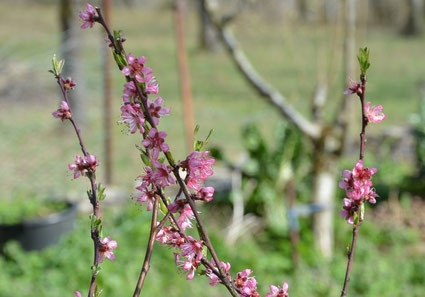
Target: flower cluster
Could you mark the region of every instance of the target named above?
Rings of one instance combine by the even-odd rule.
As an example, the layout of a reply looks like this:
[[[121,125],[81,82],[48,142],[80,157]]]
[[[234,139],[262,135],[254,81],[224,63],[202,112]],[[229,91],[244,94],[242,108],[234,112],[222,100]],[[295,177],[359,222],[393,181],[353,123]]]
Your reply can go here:
[[[371,103],[370,102],[366,102],[368,103],[365,106],[365,112],[368,119],[370,121],[374,123],[378,123],[386,119],[386,115],[384,114],[383,113],[383,107],[382,105],[378,105],[370,107]]]
[[[202,152],[194,151],[189,155],[185,161],[181,162],[181,167],[185,169],[188,173],[187,182],[187,186],[192,189],[200,192],[201,186],[205,179],[214,174],[211,166],[215,164],[215,158],[208,158],[209,151]]]
[[[378,197],[373,186],[371,179],[373,175],[377,172],[377,168],[365,168],[363,165],[363,161],[359,160],[356,165],[352,171],[344,170],[342,174],[343,180],[339,182],[339,187],[345,190],[348,198],[344,198],[343,203],[343,209],[340,214],[342,218],[343,217],[347,220],[348,224],[354,224],[354,215],[358,210],[360,205],[366,200],[373,204],[376,203],[376,197]]]
[[[283,283],[282,287],[271,285],[270,288],[271,293],[267,293],[266,296],[267,297],[287,297],[289,296],[287,291],[289,287],[287,283]]]
[[[109,235],[108,237],[107,237],[100,241],[99,253],[98,257],[98,262],[101,263],[103,262],[103,256],[111,261],[115,261],[116,258],[115,257],[114,253],[111,251],[116,248],[117,248],[117,242],[113,240],[112,241]]]
[[[161,117],[170,113],[170,109],[163,107],[163,98],[157,97],[154,101],[146,96],[159,94],[159,86],[150,67],[146,66],[146,58],[142,56],[138,57],[132,54],[125,56],[125,64],[121,71],[128,81],[124,86],[121,111],[121,123],[127,125],[131,134],[138,132],[143,136],[141,152],[143,161],[146,165],[144,173],[137,178],[142,182],[136,189],[141,193],[136,196],[138,203],[147,204],[147,211],[152,210],[155,201],[165,188],[176,182],[172,174],[177,172],[179,167],[188,173],[184,179],[192,199],[206,202],[213,201],[214,187],[203,187],[204,181],[213,174],[212,166],[215,162],[214,158],[210,157],[209,152],[194,151],[183,161],[176,165],[170,161],[171,166],[164,164],[164,158],[159,158],[162,152],[169,161],[170,159],[169,146],[165,143],[166,133],[157,129]],[[176,264],[182,272],[186,273],[188,281],[193,278],[202,261],[208,261],[204,257],[204,239],[198,240],[185,234],[185,229],[192,228],[195,215],[189,202],[190,197],[181,197],[182,189],[173,202],[168,205],[168,211],[177,217],[176,221],[170,220],[169,225],[164,225],[155,233],[155,238],[161,245],[165,245],[176,250],[174,254]],[[246,269],[238,273],[234,281],[229,275],[230,263],[220,262],[220,269],[236,287],[242,297],[258,297],[257,282],[250,269]],[[107,237],[101,241],[100,262],[105,257],[113,261],[115,257],[112,251],[116,246],[116,242]],[[206,266],[205,275],[209,278],[211,287],[222,282],[218,267],[212,258],[211,265]],[[80,18],[84,21],[82,28],[92,27],[98,20],[94,8],[88,4],[86,11],[80,13]],[[85,175],[89,169],[86,164],[90,160],[77,156],[76,164],[70,164],[76,175]],[[282,287],[270,286],[272,294],[266,294],[270,296],[287,297],[287,283]],[[108,46],[113,47],[112,43],[108,40]]]
[[[72,114],[69,106],[67,102],[66,101],[62,101],[60,105],[60,108],[56,110],[56,111],[52,113],[53,117],[61,119],[63,122],[65,119],[69,119],[72,118]]]
[[[80,19],[84,21],[84,22],[81,26],[82,29],[85,29],[89,27],[92,28],[94,25],[96,21],[96,13],[94,7],[88,3],[86,5],[86,9],[85,11],[81,11],[79,15]]]
[[[89,154],[83,157],[76,155],[76,159],[74,163],[71,163],[68,165],[69,169],[74,171],[74,179],[75,179],[81,176],[86,176],[87,172],[91,172],[91,173],[95,172],[96,168],[99,164],[99,163],[95,155],[93,155]]]

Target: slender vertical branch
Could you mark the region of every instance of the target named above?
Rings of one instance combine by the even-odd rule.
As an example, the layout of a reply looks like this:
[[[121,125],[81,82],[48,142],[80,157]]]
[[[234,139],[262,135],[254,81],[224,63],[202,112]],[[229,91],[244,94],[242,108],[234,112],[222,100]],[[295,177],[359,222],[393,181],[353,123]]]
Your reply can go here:
[[[201,220],[194,201],[191,197],[191,195],[184,182],[179,175],[178,168],[174,163],[170,156],[172,155],[169,151],[165,156],[166,156],[168,162],[173,169],[173,173],[181,188],[191,208],[201,232],[201,236],[205,243],[214,260],[217,265],[217,269],[220,274],[220,279],[222,279],[224,284],[232,296],[238,297],[239,295],[229,279],[223,271],[219,264],[220,262]],[[149,111],[147,103],[147,95],[144,89],[142,89],[137,81],[126,76],[127,81],[132,80],[136,88],[137,95],[142,103],[143,108],[142,108],[146,119],[152,128],[156,128],[156,126]],[[100,8],[96,8],[98,15],[96,21],[100,23],[104,28],[110,40],[113,44],[115,53],[120,53],[124,51],[116,47],[113,36],[109,28],[102,15]],[[118,65],[120,69],[122,68]]]
[[[93,241],[94,247],[94,256],[92,274],[89,290],[88,297],[93,297],[95,292],[96,284],[96,279],[98,272],[96,268],[99,263],[99,251],[101,244],[99,236],[99,230],[97,226],[91,230],[91,237]],[[88,168],[87,176],[90,181],[91,190],[91,194],[89,197],[90,202],[93,208],[93,214],[97,219],[99,216],[99,202],[97,199],[97,191],[98,187],[96,182],[95,173]],[[74,129],[80,145],[82,153],[83,153],[85,157],[89,155],[81,135],[80,130],[74,120],[70,117],[70,121]],[[62,80],[60,75],[57,75],[56,78],[61,91],[63,95],[64,100],[68,103],[70,111],[72,112],[69,102],[68,94],[65,88]]]
[[[148,244],[143,264],[135,290],[132,297],[136,297],[140,296],[140,295],[144,282],[145,279],[150,267],[150,261],[155,241],[155,237],[157,232],[157,226],[158,208],[159,200],[156,196],[153,208],[150,233]]]
[[[353,230],[352,241],[350,249],[348,253],[348,260],[344,282],[343,289],[341,293],[341,297],[347,297],[347,291],[350,278],[351,268],[352,268],[356,245],[358,234],[359,229],[362,223],[363,219],[359,209],[357,213],[359,219],[358,223],[354,225]],[[365,132],[368,121],[365,110],[365,104],[366,82],[366,77],[363,75],[361,75],[361,88],[362,92],[359,96],[361,104],[362,124],[362,129],[360,135],[360,160],[364,159],[365,144],[366,140],[365,137]]]

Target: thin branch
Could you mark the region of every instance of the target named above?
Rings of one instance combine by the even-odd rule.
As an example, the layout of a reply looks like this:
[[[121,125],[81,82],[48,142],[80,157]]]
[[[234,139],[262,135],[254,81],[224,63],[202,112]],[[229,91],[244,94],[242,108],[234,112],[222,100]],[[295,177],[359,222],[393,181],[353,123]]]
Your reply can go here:
[[[93,214],[97,219],[99,216],[99,202],[97,199],[97,186],[94,172],[89,169],[88,170],[87,176],[90,181],[91,189],[91,195],[89,198],[91,204],[93,208]],[[94,254],[93,267],[97,267],[99,263],[99,251],[101,244],[99,236],[99,230],[97,226],[91,230],[91,237],[93,241],[94,247]],[[80,145],[82,153],[86,156],[90,155],[89,154],[86,148],[80,132],[80,130],[75,122],[71,117],[69,119],[74,129]],[[92,275],[89,288],[88,297],[93,297],[95,292],[96,284],[96,280],[98,272],[96,269],[92,269]],[[69,101],[68,94],[65,88],[62,80],[60,75],[57,75],[56,78],[64,99],[68,104],[70,110],[72,115],[71,105],[70,107]]]
[[[157,226],[158,208],[159,200],[156,196],[155,200],[152,215],[151,226],[148,244],[143,264],[135,290],[132,297],[136,297],[140,296],[140,293],[142,289],[144,282],[145,279],[150,267],[150,261],[152,254],[155,241],[155,237],[157,232]]]
[[[353,262],[357,239],[358,235],[358,231],[363,221],[363,217],[360,213],[360,208],[357,213],[359,218],[359,222],[353,227],[353,234],[351,247],[348,254],[348,260],[344,282],[343,289],[341,293],[341,297],[346,297],[347,295],[348,284],[349,284],[351,270]],[[360,135],[360,160],[364,160],[365,141],[366,143],[365,134],[365,130],[368,123],[368,119],[365,112],[365,104],[366,83],[366,79],[364,75],[361,75],[361,81],[362,85],[361,86],[362,92],[360,96],[362,115],[362,129]]]
[[[218,23],[220,22],[215,21],[209,8],[208,7],[208,0],[200,0],[205,2],[210,20],[216,27],[222,41],[235,64],[245,78],[257,92],[281,113],[286,118],[291,122],[303,133],[309,137],[316,140],[320,137],[322,128],[317,124],[312,122],[307,119],[293,107],[289,104],[286,98],[278,90],[274,88],[262,77],[258,74],[245,54],[238,44],[237,40],[232,33],[227,27],[224,22]]]

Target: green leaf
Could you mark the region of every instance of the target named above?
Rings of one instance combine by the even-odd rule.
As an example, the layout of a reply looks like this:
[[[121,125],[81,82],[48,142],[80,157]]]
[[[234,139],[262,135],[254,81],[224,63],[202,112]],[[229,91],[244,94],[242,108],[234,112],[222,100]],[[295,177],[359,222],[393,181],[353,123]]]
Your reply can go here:
[[[358,56],[359,65],[360,65],[361,74],[365,77],[366,73],[370,66],[369,59],[370,50],[366,47],[364,48],[360,48]]]
[[[160,198],[160,208],[161,212],[165,215],[168,211],[167,207],[166,206]]]
[[[141,153],[140,156],[143,162],[146,166],[152,167],[151,161],[148,156],[144,153]]]

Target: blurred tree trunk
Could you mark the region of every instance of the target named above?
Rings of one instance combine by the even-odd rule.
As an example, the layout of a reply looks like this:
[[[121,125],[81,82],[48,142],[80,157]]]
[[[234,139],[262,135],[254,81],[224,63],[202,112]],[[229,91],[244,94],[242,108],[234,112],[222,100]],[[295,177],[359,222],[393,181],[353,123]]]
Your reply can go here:
[[[212,24],[205,6],[207,4],[203,1],[199,1],[199,10],[200,32],[200,45],[201,49],[214,52],[218,49],[219,41],[218,37],[218,33],[216,29]]]
[[[73,110],[73,116],[80,126],[86,125],[86,116],[83,101],[83,97],[84,89],[82,75],[82,66],[80,54],[80,36],[79,19],[77,15],[78,10],[76,4],[77,0],[60,0],[59,5],[59,17],[60,27],[62,32],[61,35],[62,42],[61,47],[61,57],[59,58],[65,59],[65,65],[63,71],[64,76],[73,78],[77,84],[76,88],[71,92],[69,94],[70,103]]]
[[[423,13],[424,5],[424,1],[422,0],[407,0],[408,8],[408,15],[406,23],[402,31],[402,34],[408,36],[416,36],[422,33],[423,29],[424,14]]]
[[[301,20],[306,21],[308,20],[308,7],[307,0],[297,0],[296,4],[298,13],[298,16]]]

